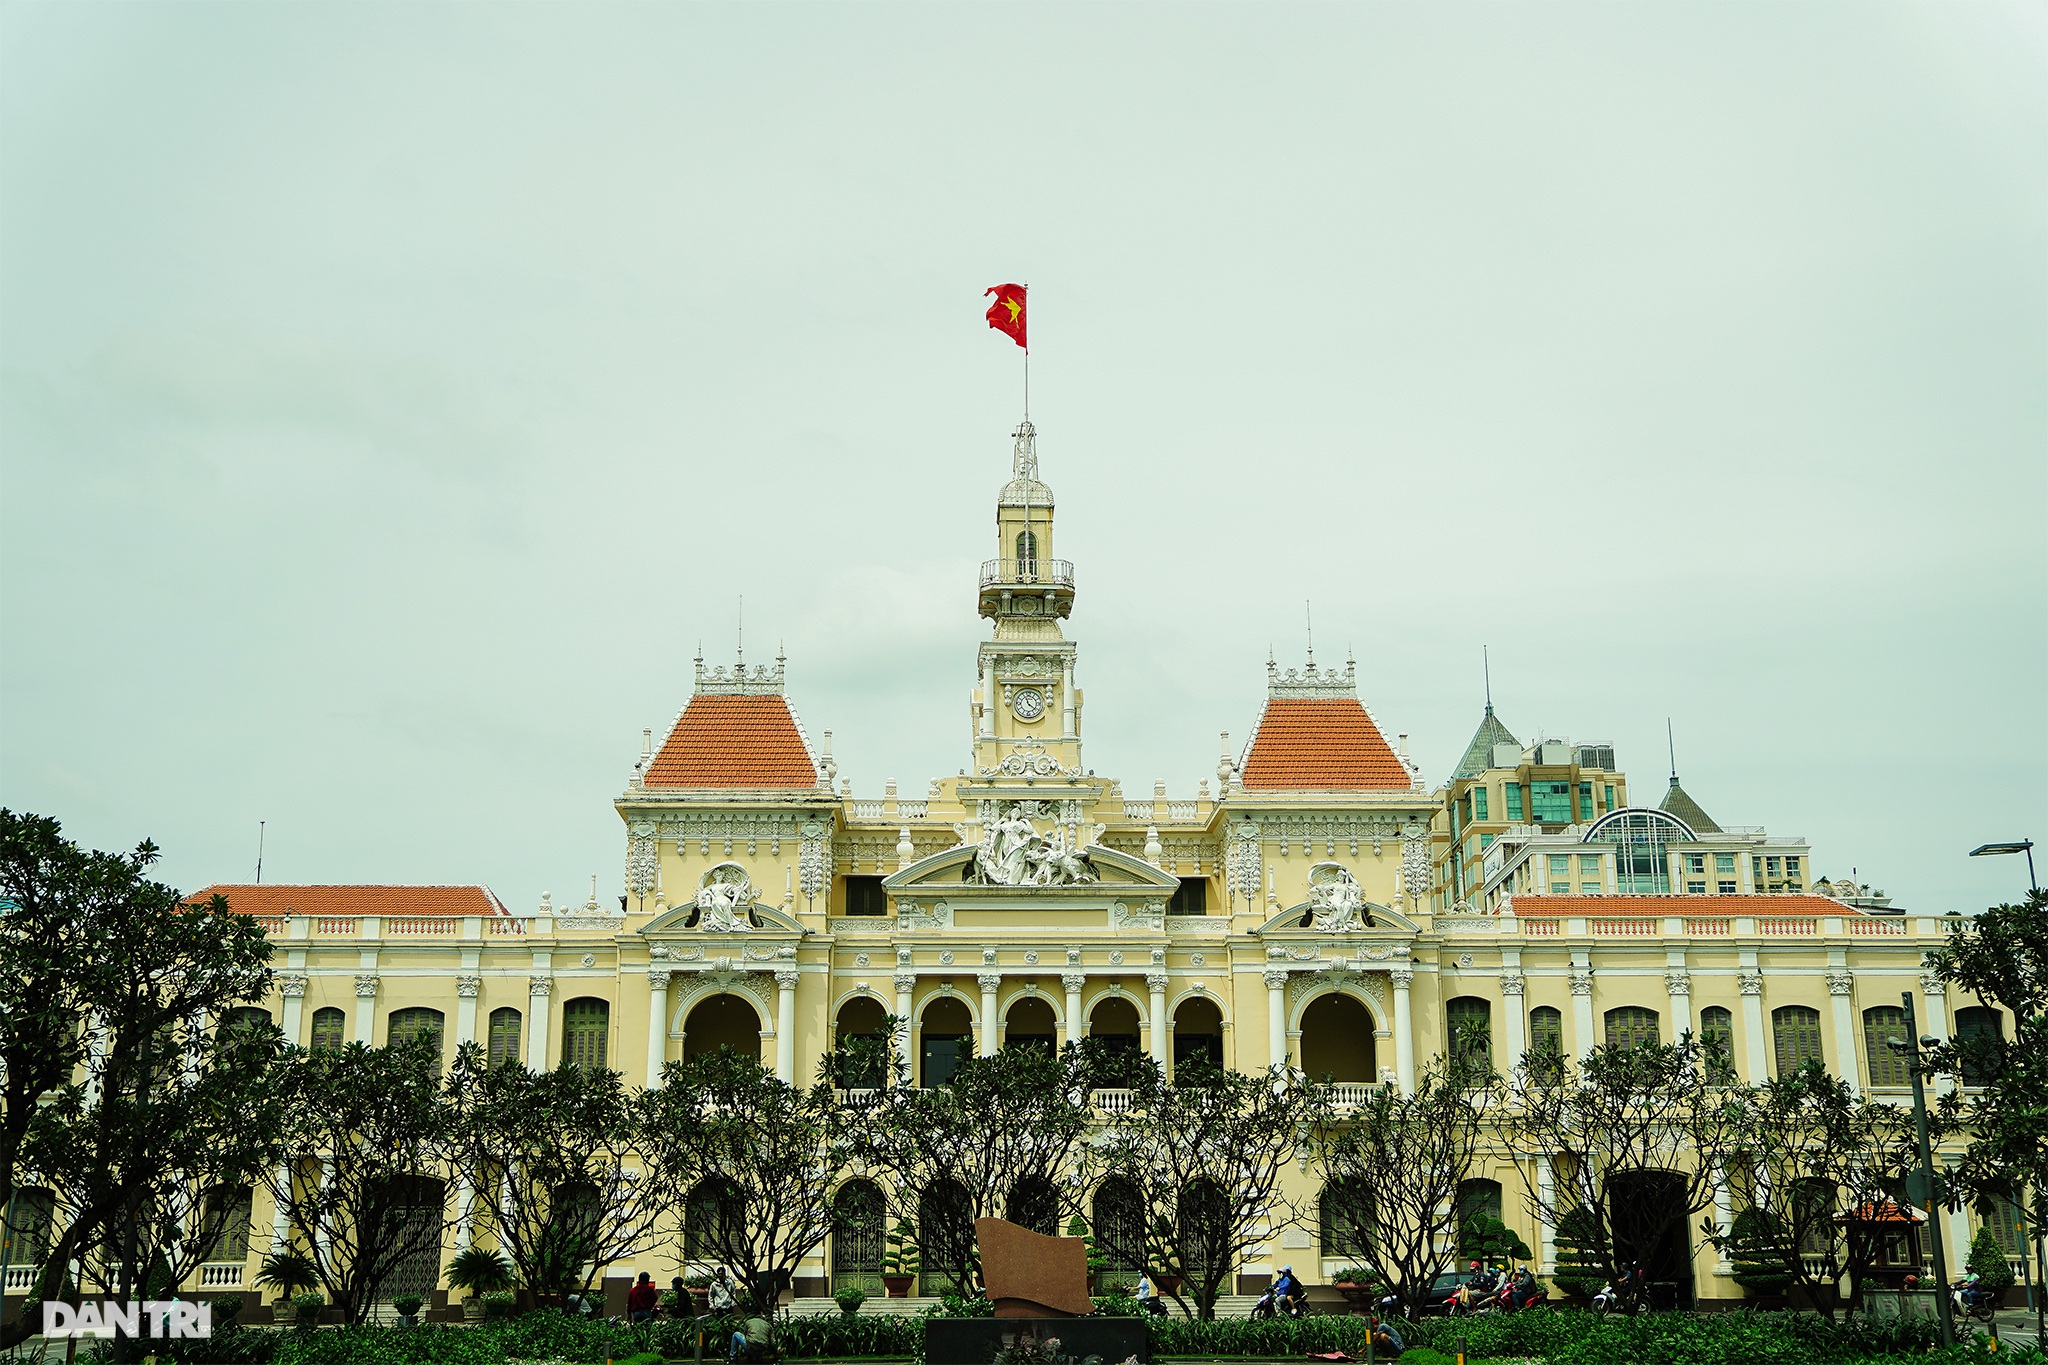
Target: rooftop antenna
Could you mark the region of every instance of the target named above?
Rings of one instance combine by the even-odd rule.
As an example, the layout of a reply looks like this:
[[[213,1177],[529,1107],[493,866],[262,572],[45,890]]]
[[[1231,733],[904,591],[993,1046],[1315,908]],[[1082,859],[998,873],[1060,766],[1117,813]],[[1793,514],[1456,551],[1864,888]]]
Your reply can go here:
[[[255,883],[260,886],[264,851],[264,845],[265,827],[267,822],[259,820],[259,850],[255,872]]]
[[[1485,709],[1487,714],[1491,715],[1493,711],[1490,689],[1490,658],[1487,645],[1482,644],[1482,657],[1485,697]]]

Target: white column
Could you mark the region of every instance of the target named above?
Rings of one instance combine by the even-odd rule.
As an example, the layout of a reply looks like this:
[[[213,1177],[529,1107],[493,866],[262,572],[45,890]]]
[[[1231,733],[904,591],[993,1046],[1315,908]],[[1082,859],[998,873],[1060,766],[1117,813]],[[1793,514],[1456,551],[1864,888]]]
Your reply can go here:
[[[1827,978],[1831,999],[1838,1067],[1837,1072],[1853,1091],[1860,1092],[1864,1087],[1859,1042],[1853,1005],[1854,978],[1847,970],[1829,972]]]
[[[547,1070],[548,1039],[552,977],[535,975],[529,978],[529,1005],[526,1021],[526,1064],[530,1071],[541,1072]]]
[[[462,1045],[475,1041],[481,979],[472,975],[458,976],[456,984],[458,994],[455,1044],[458,1050]]]
[[[1269,1065],[1277,1067],[1286,1065],[1286,1020],[1285,991],[1289,974],[1284,971],[1269,971],[1263,974],[1268,991]]]
[[[1537,1221],[1539,1263],[1543,1274],[1554,1274],[1556,1258],[1553,1227],[1540,1209],[1554,1207],[1556,1201],[1554,1175],[1548,1154],[1538,1154],[1535,1158],[1539,1209],[1536,1215]]]
[[[1669,1016],[1668,1036],[1675,1042],[1689,1029],[1695,1029],[1691,1019],[1690,996],[1690,976],[1685,965],[1668,965],[1665,974]]]
[[[1959,1278],[1966,1273],[1970,1242],[1968,1223],[1968,1205],[1962,1210],[1943,1209],[1941,1214],[1948,1246],[1947,1251],[1948,1270],[1952,1278]],[[1959,1156],[1944,1154],[1939,1158],[1951,1181],[1960,1160]]]
[[[474,1201],[474,1186],[468,1172],[462,1172],[457,1175],[456,1191],[457,1217],[454,1238],[455,1251],[459,1252],[469,1248],[473,1240],[473,1223],[472,1212]]]
[[[1074,738],[1077,733],[1076,723],[1077,719],[1074,702],[1073,659],[1070,655],[1064,660],[1062,686],[1062,718],[1064,738]]]
[[[332,1243],[332,1222],[324,1216],[315,1230],[315,1258],[323,1265],[328,1264]],[[333,1184],[334,1163],[332,1157],[322,1157],[321,1162],[321,1172],[320,1179],[322,1192],[328,1190]],[[326,1197],[323,1193],[321,1202],[325,1203]]]
[[[1150,1051],[1153,1058],[1162,1068],[1167,1066],[1170,1055],[1168,1045],[1169,1034],[1165,1014],[1165,1004],[1168,975],[1162,971],[1146,975],[1148,991],[1148,1020],[1150,1028]]]
[[[787,1083],[793,1083],[794,1078],[796,1039],[796,991],[800,973],[791,967],[775,971],[777,990],[777,1038],[775,1072],[777,1078]]]
[[[1394,995],[1396,1065],[1398,1082],[1403,1095],[1413,1095],[1415,1087],[1415,1062],[1410,993],[1413,971],[1407,968],[1397,968],[1389,973]]]
[[[1085,1036],[1081,1010],[1082,1000],[1081,993],[1086,981],[1085,973],[1074,972],[1061,975],[1061,980],[1065,993],[1065,1042],[1070,1045],[1078,1042]]]
[[[1947,1004],[1947,983],[1932,971],[1923,969],[1922,983],[1923,1000],[1915,1012],[1915,1021],[1920,1035],[1932,1035],[1945,1043],[1950,1037],[1949,1014]],[[1954,1089],[1954,1078],[1945,1072],[1934,1077],[1935,1088],[1938,1095],[1945,1095]]]
[[[286,1201],[274,1198],[270,1250],[274,1253],[285,1249],[289,1232],[289,1221]],[[286,1162],[279,1165],[275,1179],[277,1190],[288,1190],[295,1175],[292,1163]]]
[[[1524,977],[1518,971],[1503,973],[1500,979],[1503,1002],[1505,1054],[1496,1059],[1496,1067],[1503,1075],[1512,1075],[1514,1067],[1520,1063],[1528,1048],[1526,1032],[1527,1014],[1523,1007],[1524,997]]]
[[[898,974],[893,978],[896,997],[895,1015],[901,1022],[897,1042],[902,1066],[907,1070],[914,1069],[912,1009],[916,978],[914,974]]]
[[[645,1086],[650,1089],[660,1087],[666,1060],[668,1026],[668,995],[671,973],[664,970],[649,970],[647,977],[650,989]]]
[[[1748,1073],[1743,1079],[1753,1085],[1763,1083],[1769,1076],[1762,995],[1764,982],[1761,974],[1752,967],[1745,967],[1738,975],[1738,986],[1741,993],[1745,1057]]]
[[[308,979],[302,974],[293,973],[279,976],[279,983],[282,997],[280,1027],[285,1042],[298,1046],[304,1046],[306,1042],[301,1033],[303,1026],[303,999]]]
[[[1731,1234],[1733,1217],[1732,1192],[1728,1182],[1725,1162],[1717,1161],[1715,1165],[1713,1184],[1716,1227],[1723,1236]]]
[[[372,1044],[379,979],[374,971],[360,972],[355,976],[355,991],[357,998],[354,1025],[354,1041],[365,1044]]]
[[[1569,987],[1572,995],[1574,1035],[1571,1044],[1574,1057],[1582,1059],[1600,1040],[1596,1032],[1592,1002],[1593,975],[1589,967],[1576,966],[1569,972]]]
[[[985,972],[977,976],[980,993],[978,1055],[986,1057],[995,1055],[998,1045],[997,992],[1001,982],[1001,973]]]

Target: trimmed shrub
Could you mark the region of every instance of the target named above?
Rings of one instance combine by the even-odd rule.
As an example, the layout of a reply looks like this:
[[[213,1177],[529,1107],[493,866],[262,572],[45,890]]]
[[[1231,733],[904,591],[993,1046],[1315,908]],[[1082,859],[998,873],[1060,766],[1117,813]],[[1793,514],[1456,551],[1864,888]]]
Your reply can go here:
[[[1980,1276],[1980,1285],[1984,1290],[1995,1293],[2009,1289],[2016,1283],[2011,1266],[1989,1227],[1980,1227],[1968,1253],[1966,1269]]]

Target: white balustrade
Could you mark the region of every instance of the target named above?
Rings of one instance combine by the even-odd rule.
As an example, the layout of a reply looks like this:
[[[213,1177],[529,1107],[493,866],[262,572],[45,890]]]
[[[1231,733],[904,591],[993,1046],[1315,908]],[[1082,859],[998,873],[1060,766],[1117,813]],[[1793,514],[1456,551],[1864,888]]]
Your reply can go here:
[[[1128,1089],[1098,1089],[1093,1091],[1090,1098],[1095,1108],[1106,1114],[1118,1114],[1128,1112],[1133,1102],[1135,1091]]]
[[[204,1263],[200,1269],[200,1288],[205,1289],[237,1288],[242,1286],[245,1266],[242,1261]]]

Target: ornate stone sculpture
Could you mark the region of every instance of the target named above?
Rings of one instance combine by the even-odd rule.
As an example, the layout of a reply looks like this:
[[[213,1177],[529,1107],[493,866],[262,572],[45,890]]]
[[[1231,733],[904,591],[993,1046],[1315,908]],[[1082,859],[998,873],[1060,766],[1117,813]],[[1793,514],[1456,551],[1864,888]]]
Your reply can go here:
[[[1065,826],[1055,826],[1050,836],[1039,834],[1021,802],[1011,802],[1002,807],[994,820],[986,825],[967,878],[979,884],[1010,886],[1058,886],[1097,881],[1097,873],[1081,849],[1069,843]]]
[[[1323,862],[1309,871],[1309,902],[1313,916],[1312,927],[1320,933],[1337,933],[1358,931],[1371,925],[1362,890],[1350,872],[1340,864]]]
[[[743,933],[752,931],[750,908],[756,896],[745,870],[734,864],[721,864],[707,872],[696,897],[699,928],[705,932],[722,933]]]

